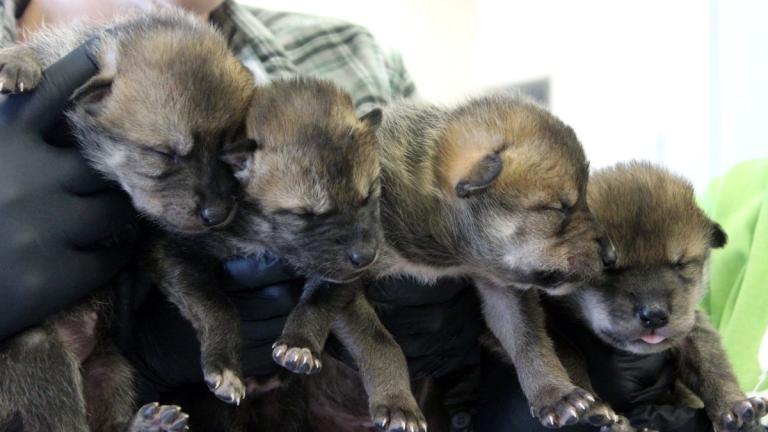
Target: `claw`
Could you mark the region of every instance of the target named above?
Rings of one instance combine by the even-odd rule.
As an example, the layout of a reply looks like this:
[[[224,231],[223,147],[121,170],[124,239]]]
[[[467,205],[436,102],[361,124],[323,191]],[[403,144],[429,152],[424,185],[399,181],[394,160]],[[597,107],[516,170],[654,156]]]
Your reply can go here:
[[[177,417],[181,410],[181,408],[177,406],[170,406],[166,408],[165,408],[160,417],[163,422],[169,422],[173,420],[173,419]]]
[[[176,421],[171,425],[170,429],[171,431],[175,431],[188,430],[187,421],[188,423],[189,415],[185,413],[181,413]]]
[[[558,427],[557,426],[556,418],[554,414],[551,413],[547,415],[542,420],[545,427],[552,428]]]
[[[140,411],[142,416],[146,418],[150,418],[154,416],[159,410],[159,403],[157,402],[153,402],[142,407]]]
[[[275,348],[273,348],[273,358],[279,361],[283,361],[283,356],[287,350],[289,348],[285,345],[280,345]]]

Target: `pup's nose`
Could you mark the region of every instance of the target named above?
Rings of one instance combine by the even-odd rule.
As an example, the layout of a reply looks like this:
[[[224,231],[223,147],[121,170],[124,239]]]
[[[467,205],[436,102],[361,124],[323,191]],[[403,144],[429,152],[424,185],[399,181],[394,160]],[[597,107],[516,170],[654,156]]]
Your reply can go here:
[[[600,248],[600,254],[604,267],[611,267],[615,265],[618,258],[617,253],[609,237],[604,235],[598,240]]]
[[[638,311],[638,315],[641,322],[642,326],[648,329],[657,329],[663,327],[668,323],[669,315],[665,310],[657,307],[641,307]]]
[[[231,209],[229,207],[221,206],[206,206],[201,209],[200,215],[205,225],[209,227],[219,225],[226,221],[229,215]]]
[[[347,251],[347,255],[352,265],[358,269],[366,267],[370,265],[375,259],[377,254],[375,248],[355,248]]]

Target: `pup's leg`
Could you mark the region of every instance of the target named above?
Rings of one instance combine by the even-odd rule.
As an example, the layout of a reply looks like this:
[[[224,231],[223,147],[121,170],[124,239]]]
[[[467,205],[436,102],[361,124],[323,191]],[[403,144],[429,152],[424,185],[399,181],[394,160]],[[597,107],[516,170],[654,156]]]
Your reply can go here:
[[[11,419],[14,424],[21,423],[24,431],[81,432],[88,431],[79,362],[73,353],[67,350],[61,343],[52,327],[46,324],[40,327],[32,328],[5,342],[0,349],[0,419]]]
[[[748,398],[740,388],[722,347],[719,336],[709,323],[707,318],[703,312],[697,311],[696,325],[679,349],[680,361],[679,367],[681,380],[693,390],[704,402],[706,412],[719,430],[732,431],[750,430],[767,412],[766,406],[768,402],[762,398]]]
[[[557,335],[553,335],[552,340],[555,346],[556,353],[562,364],[565,368],[570,378],[574,384],[586,390],[591,394],[596,395],[593,389],[586,362],[581,353]],[[620,432],[630,432],[634,431],[627,419],[618,415],[604,401],[598,400],[591,406],[586,414],[582,416],[582,423],[587,423],[593,425],[605,425],[603,431]]]
[[[42,65],[35,51],[27,46],[19,45],[0,50],[0,93],[20,93],[34,89],[38,84],[42,76]]]
[[[144,406],[137,413],[134,408],[135,392],[133,380],[134,370],[128,361],[118,352],[117,348],[103,340],[90,357],[81,365],[88,426],[92,432],[178,432],[186,430],[189,416],[177,406],[161,406],[155,403]]]
[[[151,261],[158,285],[172,303],[178,307],[181,313],[192,325],[201,344],[201,362],[205,380],[212,392],[224,402],[238,404],[245,397],[246,391],[242,376],[240,359],[241,351],[241,334],[239,313],[220,289],[216,277],[217,273],[212,260],[203,257],[183,256],[183,252],[169,243],[161,243],[155,246],[155,255]]]
[[[273,347],[273,358],[275,362],[295,373],[311,374],[320,370],[322,366],[320,356],[333,322],[343,308],[351,302],[355,292],[362,290],[360,282],[355,282],[350,284],[329,286],[316,280],[309,280],[297,305],[288,317],[282,333],[278,340]]]
[[[573,384],[555,352],[553,344],[546,331],[544,321],[544,312],[539,302],[538,293],[532,290],[523,291],[483,284],[476,281],[483,303],[485,317],[488,325],[514,364],[523,391],[531,405],[532,414],[538,418],[544,426],[554,428],[575,424],[589,412],[596,399],[592,394]],[[606,423],[594,425],[602,426]]]
[[[334,324],[334,332],[351,354],[357,365],[366,391],[369,397],[369,410],[375,425],[381,430],[390,431],[426,432],[427,426],[426,421],[412,393],[406,360],[400,348],[381,322],[361,290],[355,292],[354,300],[339,315],[338,319]]]

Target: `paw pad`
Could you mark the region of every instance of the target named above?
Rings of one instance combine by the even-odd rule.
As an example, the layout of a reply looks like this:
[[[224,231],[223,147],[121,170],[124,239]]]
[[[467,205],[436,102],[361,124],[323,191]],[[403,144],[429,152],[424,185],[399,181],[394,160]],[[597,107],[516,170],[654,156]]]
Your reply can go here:
[[[209,389],[221,400],[227,403],[232,404],[239,405],[241,401],[245,398],[246,390],[244,383],[235,372],[229,369],[223,369],[222,371],[205,373],[205,381]]]
[[[286,344],[276,343],[273,347],[272,357],[276,363],[292,372],[302,374],[312,374],[320,371],[322,367],[322,363],[318,355],[312,352],[310,349],[302,347],[293,347]]]
[[[144,405],[139,409],[126,430],[130,432],[180,432],[188,429],[188,423],[189,415],[181,411],[180,407],[173,405],[160,405],[156,402]]]

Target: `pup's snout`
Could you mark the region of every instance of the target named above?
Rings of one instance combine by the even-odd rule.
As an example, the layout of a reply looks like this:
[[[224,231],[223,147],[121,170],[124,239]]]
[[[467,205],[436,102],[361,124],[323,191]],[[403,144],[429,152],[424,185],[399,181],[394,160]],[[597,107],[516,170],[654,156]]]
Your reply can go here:
[[[214,227],[223,224],[229,217],[232,207],[231,205],[219,204],[221,205],[212,205],[203,207],[200,212],[200,216],[204,223],[208,227]]]
[[[669,315],[667,311],[659,307],[644,307],[639,308],[637,313],[643,327],[653,330],[663,327],[669,322]]]
[[[372,264],[377,257],[377,253],[376,248],[372,247],[357,247],[348,250],[347,255],[352,265],[356,268],[361,269],[366,267]]]
[[[618,259],[617,252],[610,239],[607,235],[603,235],[603,236],[599,238],[600,255],[604,266],[607,267],[611,267],[615,265]]]

